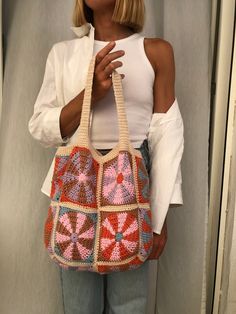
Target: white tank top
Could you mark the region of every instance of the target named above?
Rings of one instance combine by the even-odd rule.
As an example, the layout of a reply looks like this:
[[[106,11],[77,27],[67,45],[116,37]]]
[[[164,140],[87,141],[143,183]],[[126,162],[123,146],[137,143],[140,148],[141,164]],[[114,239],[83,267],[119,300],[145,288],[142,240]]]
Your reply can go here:
[[[125,50],[125,55],[115,60],[119,60],[124,64],[116,69],[118,73],[126,75],[122,80],[122,84],[130,139],[134,147],[137,148],[141,146],[143,140],[147,138],[147,134],[151,119],[153,110],[153,86],[155,75],[152,65],[146,55],[144,48],[144,37],[137,32],[127,37],[116,41],[116,44],[112,51]],[[104,98],[95,104],[93,108],[90,122],[91,126],[90,138],[93,146],[98,149],[109,149],[114,147],[117,143],[119,139],[119,133],[116,107],[113,88],[111,88]],[[94,40],[94,44],[93,55],[103,48],[109,42],[97,40]]]

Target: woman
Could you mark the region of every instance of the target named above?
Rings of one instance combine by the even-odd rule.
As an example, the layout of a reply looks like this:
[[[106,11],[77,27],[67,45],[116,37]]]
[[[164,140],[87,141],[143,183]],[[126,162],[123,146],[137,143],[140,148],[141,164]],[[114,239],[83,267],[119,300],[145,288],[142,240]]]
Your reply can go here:
[[[163,115],[169,112],[176,99],[174,90],[175,70],[173,49],[170,43],[162,39],[156,38],[145,38],[139,34],[143,27],[145,10],[143,0],[76,0],[73,18],[75,30],[80,32],[80,28],[89,23],[94,27],[94,39],[93,54],[96,54],[96,59],[92,95],[93,120],[91,138],[93,145],[105,155],[118,140],[117,115],[114,104],[111,75],[113,70],[117,69],[121,74],[123,85],[124,97],[127,101],[127,114],[130,136],[133,146],[141,150],[149,172],[150,168],[147,139],[148,128],[153,113]],[[65,313],[69,314],[76,313],[102,313],[106,306],[107,313],[136,313],[145,313],[147,299],[148,259],[143,265],[134,270],[101,275],[90,272],[76,272],[60,269]],[[84,89],[65,105],[59,108],[51,108],[53,103],[52,99],[55,65],[51,61],[51,75],[49,79],[50,58],[52,54],[50,51],[43,85],[36,101],[34,113],[29,123],[30,133],[45,146],[54,146],[58,142],[68,143],[75,135],[79,125],[84,93]],[[161,225],[161,232],[153,232],[154,240],[150,259],[157,259],[161,255],[167,240],[167,228],[166,219]],[[75,41],[63,42],[68,44],[68,50]],[[59,96],[55,93],[54,101],[59,100]],[[63,78],[65,86],[67,78],[66,74]],[[183,154],[179,155],[177,166]],[[46,102],[46,90],[49,94]],[[45,104],[51,102],[46,109]],[[57,93],[61,95],[61,90]],[[101,302],[105,298],[105,303]]]

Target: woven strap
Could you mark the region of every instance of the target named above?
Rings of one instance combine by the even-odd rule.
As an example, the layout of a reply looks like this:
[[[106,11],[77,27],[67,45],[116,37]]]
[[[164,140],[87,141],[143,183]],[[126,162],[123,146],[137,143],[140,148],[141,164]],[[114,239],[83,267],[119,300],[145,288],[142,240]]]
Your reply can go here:
[[[93,80],[95,64],[96,56],[94,55],[91,60],[89,66],[86,83],[82,108],[81,118],[79,127],[78,138],[78,144],[88,147],[89,132],[90,122],[91,100]],[[119,73],[115,70],[113,70],[112,75],[112,80],[114,93],[118,117],[119,135],[119,142],[122,146],[125,145],[125,146],[129,144],[129,134],[128,127],[127,118],[124,105],[124,100],[122,86],[121,77]]]

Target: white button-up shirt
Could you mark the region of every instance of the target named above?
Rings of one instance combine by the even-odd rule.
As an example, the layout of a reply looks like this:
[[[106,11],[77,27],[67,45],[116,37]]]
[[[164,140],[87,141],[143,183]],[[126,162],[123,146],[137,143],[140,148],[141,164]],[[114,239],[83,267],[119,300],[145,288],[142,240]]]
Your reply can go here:
[[[60,131],[60,114],[63,107],[82,91],[85,87],[88,68],[93,53],[94,37],[94,27],[89,22],[80,27],[70,27],[74,31],[78,38],[55,43],[50,50],[47,58],[44,76],[42,85],[34,105],[34,112],[28,123],[28,128],[31,135],[45,147],[57,147],[63,145],[70,145],[70,141],[74,143],[73,138],[77,137],[79,126],[71,138],[62,138]],[[182,189],[181,161],[184,148],[183,123],[182,117],[179,109],[177,97],[174,102],[166,113],[153,113],[148,134],[148,142],[151,162],[150,181],[150,201],[152,213],[152,222],[153,232],[160,234],[170,205],[171,203],[177,206],[183,204]],[[51,184],[54,167],[55,157],[54,157],[49,170],[41,188],[43,193],[50,197]]]

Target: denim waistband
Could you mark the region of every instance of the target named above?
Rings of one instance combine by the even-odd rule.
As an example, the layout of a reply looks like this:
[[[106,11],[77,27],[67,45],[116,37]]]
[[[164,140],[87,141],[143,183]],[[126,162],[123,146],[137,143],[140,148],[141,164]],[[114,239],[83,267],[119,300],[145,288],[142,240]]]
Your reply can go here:
[[[148,173],[150,173],[151,164],[150,163],[150,157],[148,144],[148,140],[146,139],[144,139],[140,147],[139,148],[135,148],[141,151],[143,158],[145,162],[145,165],[147,169]],[[99,151],[104,155],[110,151],[112,149],[98,149],[98,151]]]

